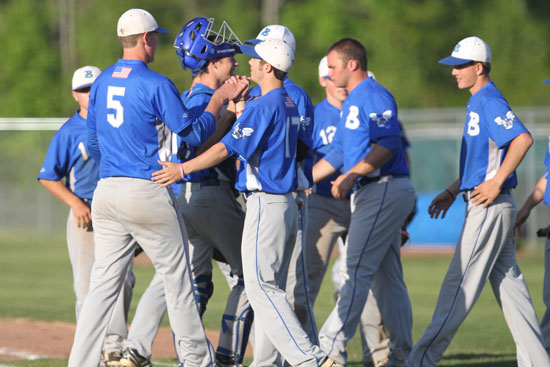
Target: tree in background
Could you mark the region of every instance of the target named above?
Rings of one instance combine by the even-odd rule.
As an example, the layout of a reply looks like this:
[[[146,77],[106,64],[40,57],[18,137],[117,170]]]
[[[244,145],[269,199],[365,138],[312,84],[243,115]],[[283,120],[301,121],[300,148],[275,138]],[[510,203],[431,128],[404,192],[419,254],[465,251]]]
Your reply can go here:
[[[408,0],[350,0],[344,1],[322,0],[280,0],[279,23],[291,28],[297,39],[296,64],[289,76],[307,90],[316,103],[323,98],[321,89],[317,86],[316,70],[318,62],[333,42],[347,36],[356,38],[366,45],[369,56],[369,69],[374,71],[380,81],[392,91],[401,107],[408,108],[463,106],[464,96],[448,85],[453,82],[449,69],[437,64],[437,60],[446,55],[456,40],[475,34],[490,43],[497,58],[492,72],[512,105],[546,105],[550,103],[542,80],[550,77],[550,2],[543,0]],[[154,14],[159,23],[171,30],[171,35],[159,37],[160,43],[155,62],[149,67],[170,77],[181,91],[189,87],[190,77],[179,68],[172,46],[176,33],[187,20],[197,16],[204,16],[227,20],[242,41],[254,37],[262,27],[262,8],[267,0],[165,0],[161,2],[120,0],[60,0],[56,1],[0,0],[0,42],[3,52],[0,61],[0,116],[66,116],[72,113],[73,102],[64,87],[69,84],[72,70],[87,63],[104,68],[120,57],[118,41],[113,36],[118,18],[129,7],[142,7]],[[69,13],[62,8],[73,7],[74,41],[74,61],[62,59],[62,54],[69,55],[62,46],[65,38],[59,35],[63,29]],[[236,71],[244,75],[248,72],[247,57],[237,57],[242,64]],[[69,62],[77,63],[66,67],[71,72],[63,72],[63,66]]]

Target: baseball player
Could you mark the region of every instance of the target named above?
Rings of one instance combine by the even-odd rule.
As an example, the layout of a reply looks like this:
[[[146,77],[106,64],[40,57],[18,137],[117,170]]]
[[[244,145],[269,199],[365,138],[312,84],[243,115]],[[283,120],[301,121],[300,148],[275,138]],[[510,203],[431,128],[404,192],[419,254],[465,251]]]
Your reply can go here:
[[[342,173],[338,171],[327,178],[317,182],[314,171],[314,185],[309,196],[308,223],[306,238],[307,279],[312,306],[316,299],[335,244],[346,237],[350,221],[350,201],[348,197],[340,200],[333,197],[331,191],[331,183]],[[347,96],[347,90],[343,88],[337,88],[328,75],[329,71],[326,55],[319,63],[319,82],[326,92],[326,98],[315,106],[315,116],[313,148],[313,158],[315,163],[322,159],[331,149],[331,144],[338,128],[344,128],[339,123],[342,105]],[[382,320],[374,297],[370,291],[366,304],[361,316],[360,328],[364,353],[363,358],[363,366],[373,366],[380,361],[384,361],[389,351],[387,340],[381,345],[379,326]],[[333,269],[339,274],[341,270],[345,274],[345,261],[341,261],[344,269],[340,269],[336,262]],[[338,284],[334,287],[339,290],[343,282],[343,277],[338,276]],[[339,261],[344,258],[345,246],[341,246]],[[368,76],[374,78],[373,74],[368,70]]]
[[[306,259],[303,255],[308,217],[308,200],[305,191],[313,185],[311,169],[313,164],[310,149],[313,139],[313,121],[314,111],[311,99],[307,93],[286,75],[283,85],[289,96],[295,104],[300,115],[301,127],[299,131],[298,160],[298,185],[294,194],[298,204],[299,210],[297,239],[289,267],[289,274],[286,287],[288,301],[292,306],[310,338],[313,342],[318,343],[318,334],[312,306],[308,296],[309,292],[306,277]],[[263,28],[252,42],[257,42],[267,39],[276,39],[281,40],[291,47],[294,54],[296,43],[293,33],[286,27],[282,25],[270,25]],[[251,99],[261,95],[260,86],[255,86],[250,92]],[[273,350],[274,355],[277,350]]]
[[[533,191],[518,212],[515,227],[515,232],[518,233],[521,226],[527,219],[532,209],[542,201],[545,205],[550,205],[550,189],[548,189],[550,170],[550,136],[549,143],[544,162],[546,169],[544,173],[537,183]],[[546,306],[546,310],[540,323],[540,327],[547,353],[550,354],[550,237],[548,233],[548,228],[546,228],[546,233],[536,234],[546,236],[545,247],[545,256],[544,258],[545,270],[543,286],[543,301]]]
[[[202,316],[213,290],[212,277],[212,261],[213,249],[217,249],[231,268],[231,274],[238,279],[231,289],[223,316],[219,342],[216,352],[217,363],[221,365],[242,364],[253,315],[244,291],[240,250],[244,213],[233,192],[233,184],[236,173],[235,162],[231,159],[215,167],[185,177],[177,199],[182,212],[188,236],[190,259],[195,295]],[[197,17],[191,20],[182,27],[175,40],[176,51],[181,67],[196,74],[191,90],[184,92],[182,99],[191,116],[198,116],[204,111],[216,89],[232,76],[237,63],[233,57],[239,50],[240,42],[227,23],[223,22],[218,32],[213,31],[214,18]],[[125,367],[137,367],[150,364],[152,344],[166,310],[161,276],[156,275],[141,300],[129,333],[127,356],[121,362]],[[198,142],[188,142],[187,138],[176,135],[179,149],[173,161],[182,162],[192,159],[207,141],[212,138],[205,133],[200,133],[201,137]],[[235,113],[223,110],[217,121],[221,131],[228,131],[235,118]],[[212,217],[225,219],[216,226],[212,227]]]
[[[513,231],[516,218],[516,206],[510,190],[517,186],[516,169],[532,143],[531,135],[513,112],[505,99],[490,78],[491,60],[491,51],[488,45],[477,36],[462,39],[455,47],[451,55],[438,62],[453,66],[452,75],[456,78],[458,89],[468,89],[471,94],[467,107],[460,161],[460,177],[433,200],[428,209],[431,218],[443,217],[461,191],[467,203],[465,224],[453,258],[443,282],[432,320],[424,333],[411,352],[409,362],[411,366],[436,366],[457,330],[476,302],[487,280],[489,280],[498,303],[501,307],[517,348],[518,366],[550,366],[550,361],[545,350],[536,314],[531,301],[526,283],[516,261]]]
[[[213,166],[230,156],[237,156],[244,167],[237,178],[236,188],[246,196],[246,215],[242,240],[243,273],[247,295],[254,310],[255,320],[254,366],[281,365],[283,360],[265,360],[272,357],[271,350],[274,346],[289,364],[305,366],[334,365],[323,352],[309,340],[287,300],[284,286],[286,282],[289,262],[296,239],[297,217],[297,203],[292,193],[297,186],[296,169],[297,138],[300,121],[298,111],[283,87],[283,80],[293,64],[293,53],[291,48],[281,40],[267,39],[255,44],[244,44],[241,48],[242,52],[252,57],[250,61],[250,79],[260,85],[262,96],[248,102],[241,115],[237,108],[237,119],[231,131],[218,143],[196,158],[181,164],[184,174],[188,175]],[[165,185],[177,180],[178,167],[174,163],[162,162],[167,168],[154,174],[153,179]]]
[[[92,267],[94,260],[94,244],[91,211],[90,207],[99,176],[98,164],[88,153],[86,146],[86,120],[88,112],[89,92],[92,84],[101,72],[99,68],[92,66],[84,66],[74,72],[72,80],[72,95],[80,107],[76,112],[56,133],[51,142],[38,178],[39,182],[51,193],[70,207],[67,223],[67,242],[73,274],[73,286],[76,298],[75,307],[77,322],[79,319],[81,307],[88,292]],[[107,328],[107,332],[103,345],[102,362],[110,366],[119,362],[122,354],[123,342],[127,337],[126,320],[135,280],[131,267]],[[65,177],[65,184],[61,181]]]
[[[316,177],[323,180],[342,166],[342,173],[333,183],[331,190],[334,197],[340,199],[346,198],[351,189],[355,187],[351,200],[351,219],[346,246],[346,278],[335,307],[322,327],[319,337],[321,348],[339,364],[347,364],[346,344],[354,335],[370,289],[375,281],[383,281],[384,287],[377,298],[380,302],[382,316],[389,331],[392,344],[388,364],[398,366],[403,364],[412,346],[412,315],[410,303],[401,268],[399,230],[407,215],[413,210],[415,193],[408,176],[409,172],[400,138],[396,104],[392,94],[373,79],[368,77],[366,51],[363,45],[355,39],[345,38],[330,46],[327,56],[329,71],[328,75],[337,87],[345,87],[349,94],[343,104],[340,126],[332,143],[333,149],[315,165]]]
[[[240,94],[245,86],[236,83],[225,85],[217,90],[203,114],[195,118],[190,118],[177,89],[169,79],[148,69],[147,64],[154,61],[158,33],[168,33],[166,29],[159,27],[151,13],[141,9],[129,9],[118,19],[117,33],[123,48],[123,57],[103,72],[96,80],[91,89],[88,116],[88,148],[92,156],[100,158],[99,180],[94,196],[92,207],[96,246],[89,293],[82,308],[69,361],[69,367],[94,366],[99,364],[101,341],[117,295],[120,291],[123,279],[132,259],[135,246],[132,237],[140,244],[163,279],[169,316],[179,359],[187,366],[214,366],[214,353],[204,330],[193,294],[187,249],[187,241],[180,212],[171,188],[162,188],[151,181],[151,174],[161,167],[156,161],[171,158],[171,132],[192,137],[195,125],[208,125],[215,129],[215,118],[224,103]]]

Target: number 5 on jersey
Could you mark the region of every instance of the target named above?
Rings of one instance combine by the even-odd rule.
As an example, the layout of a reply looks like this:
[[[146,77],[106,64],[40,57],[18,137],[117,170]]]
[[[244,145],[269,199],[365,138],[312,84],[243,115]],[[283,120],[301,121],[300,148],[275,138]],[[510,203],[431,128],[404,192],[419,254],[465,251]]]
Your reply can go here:
[[[114,97],[123,97],[125,94],[125,87],[108,86],[107,95],[107,109],[114,109],[116,113],[107,113],[107,120],[113,127],[118,128],[123,124],[124,120],[124,109],[119,99],[115,99]]]

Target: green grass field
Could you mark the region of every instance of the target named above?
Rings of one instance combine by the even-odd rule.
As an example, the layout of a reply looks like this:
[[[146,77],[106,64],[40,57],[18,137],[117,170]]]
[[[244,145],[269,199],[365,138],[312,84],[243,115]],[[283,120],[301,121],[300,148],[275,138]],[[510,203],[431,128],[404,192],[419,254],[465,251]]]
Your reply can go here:
[[[0,317],[22,317],[36,320],[74,322],[74,296],[72,292],[72,276],[64,236],[34,236],[3,234],[0,238],[0,309]],[[516,366],[515,347],[503,317],[490,288],[486,287],[479,301],[453,340],[440,366]],[[414,319],[413,340],[418,340],[431,318],[442,280],[450,261],[449,256],[404,256],[403,261],[405,276],[412,302]],[[542,315],[544,306],[542,302],[542,279],[544,271],[542,254],[520,256],[519,262],[529,287],[538,315]],[[208,329],[217,329],[228,291],[225,281],[216,267],[215,278],[215,292],[203,320]],[[320,326],[334,305],[330,280],[326,277],[314,311]],[[131,312],[132,317],[138,300],[154,273],[151,266],[137,266],[135,270],[137,280]],[[0,362],[6,365],[40,367],[57,367],[66,366],[66,360],[51,360]],[[350,343],[348,348],[350,365],[361,366],[360,338],[356,336]]]

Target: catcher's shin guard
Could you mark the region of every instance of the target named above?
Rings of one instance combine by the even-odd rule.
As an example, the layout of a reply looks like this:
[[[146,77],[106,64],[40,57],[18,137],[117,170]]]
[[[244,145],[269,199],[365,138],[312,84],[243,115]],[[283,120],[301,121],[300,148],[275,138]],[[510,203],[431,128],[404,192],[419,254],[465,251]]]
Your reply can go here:
[[[249,337],[253,320],[253,311],[249,304],[243,285],[242,278],[232,290],[223,316],[219,343],[216,352],[216,360],[221,365],[237,365],[242,364]]]

